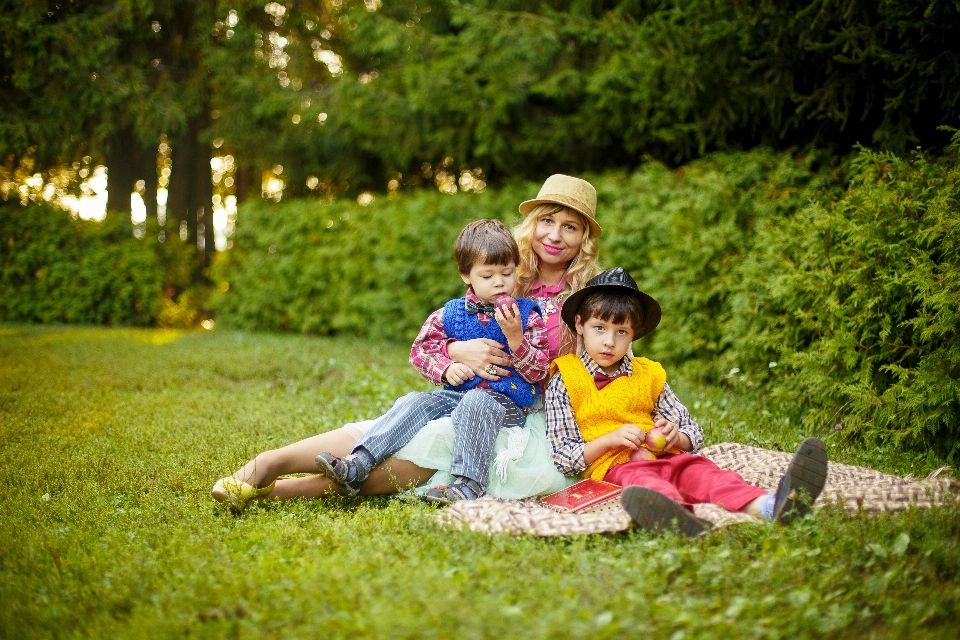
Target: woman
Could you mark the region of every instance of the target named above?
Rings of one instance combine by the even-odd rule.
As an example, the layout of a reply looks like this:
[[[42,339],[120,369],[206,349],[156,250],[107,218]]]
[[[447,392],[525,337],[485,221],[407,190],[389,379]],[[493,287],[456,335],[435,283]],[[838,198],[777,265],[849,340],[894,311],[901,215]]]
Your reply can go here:
[[[551,359],[575,349],[575,338],[559,317],[563,301],[601,271],[597,261],[597,239],[603,232],[595,219],[596,191],[589,182],[560,174],[547,178],[536,199],[522,203],[519,209],[526,219],[513,231],[520,249],[516,295],[537,300],[547,324]],[[317,472],[315,457],[323,450],[338,456],[349,454],[372,420],[313,436],[277,450],[263,452],[232,475],[217,482],[212,495],[240,511],[250,500],[267,498],[284,500],[296,497],[320,497],[337,488],[326,478],[316,475],[297,478],[277,478],[284,474]],[[546,435],[542,410],[529,413],[525,429],[500,433],[495,452],[495,468],[487,491],[492,495],[511,499],[550,493],[571,483],[554,468]],[[433,479],[430,484],[446,484],[453,480],[448,473],[452,459],[453,428],[449,417],[429,423],[407,446],[372,472],[360,490],[362,495],[386,494]],[[509,361],[500,345],[489,339],[476,339],[447,345],[448,355],[486,379],[495,381]]]

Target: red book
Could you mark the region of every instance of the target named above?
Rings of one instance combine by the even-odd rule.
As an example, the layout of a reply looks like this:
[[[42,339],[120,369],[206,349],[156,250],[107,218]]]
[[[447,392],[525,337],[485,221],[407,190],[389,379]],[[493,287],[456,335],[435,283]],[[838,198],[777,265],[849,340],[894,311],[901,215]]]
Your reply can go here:
[[[611,483],[590,479],[586,479],[562,490],[541,498],[541,502],[547,507],[563,513],[584,513],[602,510],[618,504],[622,487]]]

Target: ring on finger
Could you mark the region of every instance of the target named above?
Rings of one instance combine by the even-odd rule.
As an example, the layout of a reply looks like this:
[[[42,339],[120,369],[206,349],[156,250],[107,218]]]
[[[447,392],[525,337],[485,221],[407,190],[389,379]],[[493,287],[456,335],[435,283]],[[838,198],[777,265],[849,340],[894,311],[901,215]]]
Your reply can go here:
[[[491,364],[486,367],[485,370],[489,375],[496,375],[497,371],[495,366]]]

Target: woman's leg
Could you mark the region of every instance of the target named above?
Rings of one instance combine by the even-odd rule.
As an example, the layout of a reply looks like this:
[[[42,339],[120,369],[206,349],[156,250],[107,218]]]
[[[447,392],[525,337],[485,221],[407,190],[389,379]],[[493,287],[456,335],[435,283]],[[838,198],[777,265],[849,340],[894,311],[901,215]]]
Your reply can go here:
[[[370,477],[362,484],[360,495],[382,495],[391,494],[425,482],[434,474],[436,470],[424,469],[408,461],[389,458],[371,472]],[[278,478],[274,489],[267,498],[272,499],[287,500],[299,497],[321,498],[327,495],[336,495],[340,493],[338,487],[327,478],[319,475],[312,475],[296,478]],[[316,471],[316,464],[314,463],[312,471]]]
[[[342,428],[333,431],[312,436],[278,449],[262,452],[232,475],[235,478],[259,488],[268,485],[281,475],[295,473],[316,473],[318,469],[315,460],[318,452],[327,451],[339,456],[349,454],[358,440],[348,431]]]

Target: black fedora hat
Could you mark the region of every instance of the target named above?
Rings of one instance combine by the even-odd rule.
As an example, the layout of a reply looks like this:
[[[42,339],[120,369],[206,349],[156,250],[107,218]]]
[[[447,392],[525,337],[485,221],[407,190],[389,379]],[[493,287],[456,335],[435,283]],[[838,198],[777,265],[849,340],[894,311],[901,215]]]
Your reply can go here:
[[[634,328],[634,339],[647,335],[657,327],[661,319],[661,309],[659,303],[653,298],[640,290],[632,277],[621,266],[603,272],[588,281],[584,288],[571,295],[563,304],[561,310],[561,319],[575,332],[575,318],[582,302],[589,294],[605,291],[633,296],[641,302],[643,313],[642,326]]]

